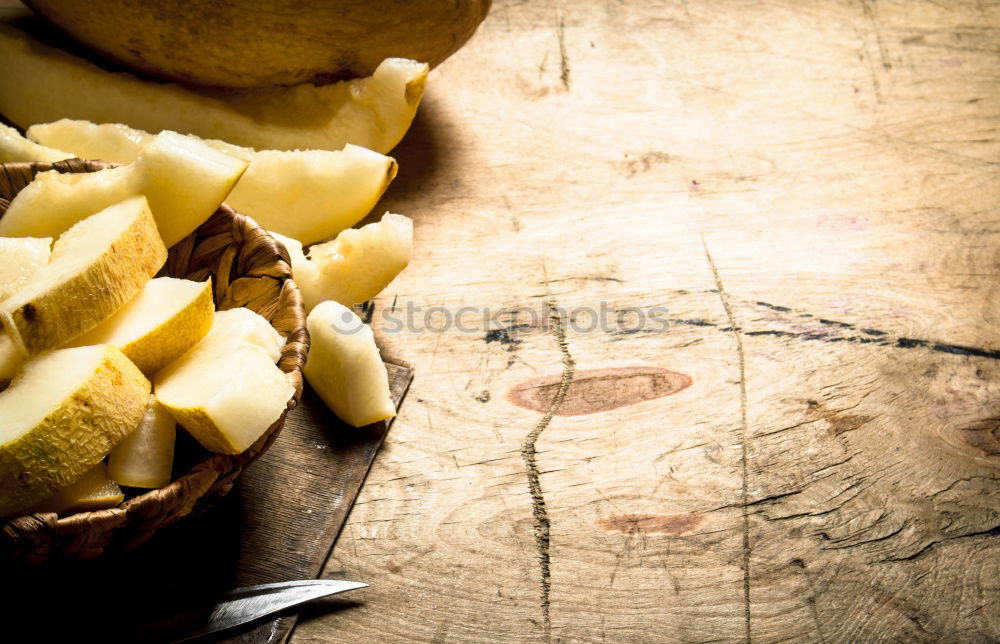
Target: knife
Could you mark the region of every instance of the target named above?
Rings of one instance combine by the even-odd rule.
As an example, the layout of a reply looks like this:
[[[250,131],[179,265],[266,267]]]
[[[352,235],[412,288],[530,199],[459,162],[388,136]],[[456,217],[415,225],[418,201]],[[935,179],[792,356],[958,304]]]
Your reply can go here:
[[[186,634],[177,639],[168,638],[172,643],[190,642],[240,626],[313,600],[369,586],[365,583],[349,581],[316,579],[271,583],[244,587],[229,591],[220,596],[214,606],[201,613],[204,617],[198,620],[201,625],[192,630],[185,629]],[[153,639],[161,639],[153,634],[162,636],[170,631],[177,632],[177,617],[151,629],[146,634],[153,635]]]

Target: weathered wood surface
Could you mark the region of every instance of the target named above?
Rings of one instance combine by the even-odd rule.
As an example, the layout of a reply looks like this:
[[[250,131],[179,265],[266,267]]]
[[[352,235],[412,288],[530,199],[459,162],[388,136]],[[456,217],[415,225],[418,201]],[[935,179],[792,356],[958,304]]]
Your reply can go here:
[[[416,219],[414,262],[376,303],[375,328],[389,353],[415,362],[417,379],[322,574],[370,582],[338,611],[308,610],[291,643],[332,642],[997,641],[1000,637],[998,529],[1000,525],[1000,343],[996,335],[1000,140],[1000,6],[985,2],[772,1],[497,2],[490,16],[467,47],[434,71],[414,128],[395,153],[402,167],[382,206]],[[586,313],[573,324],[523,310],[497,328],[391,333],[382,312],[419,305],[415,326],[429,307],[532,308],[666,307],[669,324],[587,331]]]
[[[327,565],[326,574],[369,581],[357,606],[300,621],[291,642],[420,642],[967,641],[1000,640],[1000,495],[1000,341],[997,337],[1000,181],[1000,7],[993,3],[875,2],[498,2],[471,44],[431,74],[426,101],[408,138],[396,151],[401,173],[382,206],[416,219],[414,262],[378,301],[374,323],[390,352],[415,362],[417,378]],[[630,333],[576,330],[522,314],[501,330],[390,333],[382,314],[396,302],[396,314],[409,303],[426,308],[502,307],[667,307],[670,325]],[[691,379],[650,372],[627,381],[604,369],[662,368]]]

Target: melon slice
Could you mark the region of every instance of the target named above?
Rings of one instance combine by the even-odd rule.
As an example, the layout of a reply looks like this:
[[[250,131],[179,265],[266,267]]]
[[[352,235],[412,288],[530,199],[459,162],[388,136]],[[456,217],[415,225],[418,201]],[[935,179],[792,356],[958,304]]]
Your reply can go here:
[[[279,234],[273,235],[287,247],[291,260],[294,280],[301,291],[307,313],[324,300],[334,300],[346,306],[364,302],[381,292],[410,262],[412,245],[412,221],[404,216],[386,213],[380,221],[355,229],[343,230],[333,241],[311,246],[307,257],[303,252],[302,243]]]
[[[395,416],[395,407],[390,396],[387,372],[370,328],[348,308],[336,302],[328,301],[317,305],[307,317],[307,327],[312,341],[304,373],[310,385],[333,412],[348,424],[359,427]]]
[[[372,208],[396,175],[397,166],[393,159],[358,146],[348,145],[339,151],[313,150],[280,151],[272,150],[256,151],[215,140],[204,140],[207,144],[227,154],[249,161],[250,165],[227,198],[228,203],[266,228],[297,239],[307,244],[325,240],[360,221]],[[62,147],[83,158],[93,158],[122,163],[131,163],[153,139],[153,135],[121,124],[96,124],[85,121],[64,119],[53,123],[33,125],[28,131],[28,136],[39,143]]]
[[[47,147],[22,136],[16,129],[0,123],[0,163],[21,162],[54,162],[73,157],[73,155],[60,150]]]
[[[132,196],[145,195],[153,212],[161,236],[168,247],[183,239],[208,218],[224,200],[247,166],[247,161],[224,154],[196,139],[165,131],[147,146],[133,164],[89,173],[60,173],[53,171],[41,173],[12,200],[6,213],[0,220],[0,235],[12,237],[35,236],[57,236],[78,221],[102,209]]]
[[[23,363],[25,359],[24,355],[6,332],[0,332],[0,388],[14,377],[18,369]]]
[[[7,333],[23,352],[29,355],[60,346],[94,327],[132,299],[165,262],[167,253],[144,197],[139,196],[110,207],[75,224],[55,242],[49,263],[37,269],[19,290],[0,304],[0,318]]]
[[[40,173],[12,199],[6,212],[0,220],[0,235],[8,237],[57,237],[79,221],[112,205],[139,194],[135,173],[131,167],[124,166],[93,173],[61,173],[54,170]]]
[[[278,363],[285,340],[264,317],[249,309],[241,307],[216,312],[213,321],[210,338],[203,342],[200,351],[226,351],[230,347],[239,347],[246,344],[257,346],[265,352],[273,363]]]
[[[7,389],[0,393],[0,517],[20,513],[77,480],[104,458],[118,442],[136,427],[144,414],[151,384],[119,350],[107,345],[53,351],[26,363]]]
[[[385,59],[369,77],[319,86],[309,84],[253,90],[197,91],[172,84],[141,80],[127,73],[111,73],[83,59],[37,41],[32,35],[10,25],[0,25],[0,111],[20,128],[68,117],[102,123],[123,123],[150,131],[173,130],[259,149],[341,149],[349,142],[384,154],[397,144],[410,126],[424,91],[429,67],[423,63],[397,58]]]
[[[31,508],[31,512],[39,513],[50,512],[61,514],[105,509],[117,506],[124,500],[124,495],[121,489],[114,481],[109,478],[107,469],[103,462],[99,463],[85,473],[75,482],[60,489],[52,496]]]
[[[165,486],[171,481],[176,429],[175,419],[156,401],[155,395],[150,397],[146,412],[137,428],[127,436],[112,450],[108,460],[108,474],[118,484],[133,487],[152,489]]]
[[[281,337],[272,327],[269,333],[257,322],[258,318],[270,327],[262,317],[245,308],[218,312],[212,328],[201,341],[176,361],[157,373],[154,380],[157,399],[183,427],[207,449],[220,453],[235,454],[245,451],[281,416],[295,390],[275,363],[281,351],[273,336]]]
[[[18,290],[38,268],[48,263],[51,251],[52,238],[0,238],[0,301],[4,300]]]
[[[147,375],[154,373],[179,357],[198,342],[211,329],[214,313],[214,305],[210,280],[199,282],[167,277],[151,279],[136,296],[113,315],[71,342],[72,346],[110,344],[117,347]]]
[[[51,250],[52,238],[0,238],[0,301],[4,300],[19,289],[37,269],[48,262]],[[6,332],[0,331],[0,386],[10,380],[24,360],[24,355]]]

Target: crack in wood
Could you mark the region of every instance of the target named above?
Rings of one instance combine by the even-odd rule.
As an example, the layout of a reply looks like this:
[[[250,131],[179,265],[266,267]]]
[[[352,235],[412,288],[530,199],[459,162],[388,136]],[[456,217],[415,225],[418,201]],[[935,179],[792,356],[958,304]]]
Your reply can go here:
[[[748,506],[749,497],[748,474],[748,435],[746,369],[745,354],[740,329],[737,324],[717,267],[703,238],[704,251],[712,273],[720,301],[725,312],[736,344],[739,366],[739,376],[741,443],[740,449],[741,471],[742,558],[745,640],[748,644],[752,641],[751,634],[750,571],[749,511]]]
[[[559,15],[558,20],[557,35],[559,47],[560,59],[560,79],[564,88],[568,91],[570,88],[570,66],[565,41],[565,26],[563,16]]]
[[[550,328],[557,341],[562,357],[563,372],[560,386],[548,409],[532,431],[525,437],[521,450],[522,458],[525,464],[530,495],[532,500],[533,522],[541,576],[540,605],[546,643],[551,641],[550,596],[551,581],[549,545],[550,541],[550,523],[540,482],[540,473],[537,463],[536,443],[560,407],[572,382],[575,365],[567,344],[564,322],[554,301],[550,300],[547,304],[549,311]]]

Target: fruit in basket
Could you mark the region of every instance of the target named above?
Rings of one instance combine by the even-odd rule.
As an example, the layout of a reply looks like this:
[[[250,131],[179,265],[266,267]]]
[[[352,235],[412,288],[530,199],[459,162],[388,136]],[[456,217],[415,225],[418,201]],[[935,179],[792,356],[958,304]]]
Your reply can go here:
[[[395,416],[396,411],[389,392],[387,371],[382,361],[371,329],[348,308],[334,301],[326,301],[315,307],[307,317],[307,326],[311,339],[311,347],[304,372],[309,383],[331,410],[348,424],[359,427]]]
[[[22,237],[24,238],[0,238],[0,301],[10,296],[22,286],[38,268],[48,263],[51,251],[52,237],[40,238]]]
[[[0,236],[56,236],[80,219],[131,196],[144,194],[155,217],[160,236],[168,247],[183,239],[208,218],[227,196],[247,166],[247,162],[220,152],[197,140],[171,132],[164,132],[148,145],[132,164],[90,173],[60,173],[53,171],[41,173],[13,199],[6,213],[0,221]]]
[[[58,238],[53,247],[49,263],[37,269],[19,290],[0,304],[0,318],[7,333],[22,352],[29,355],[60,346],[89,330],[111,315],[138,293],[165,262],[167,253],[158,233],[145,198],[140,195],[107,208],[75,224]]]
[[[104,0],[97,4],[86,0],[31,0],[27,3],[44,17],[85,45],[128,66],[169,80],[227,87],[249,87],[326,81],[332,78],[370,75],[384,58],[404,57],[436,65],[460,48],[471,36],[490,8],[490,0],[371,0],[363,3],[346,0],[166,0],[157,3],[155,12],[143,4],[127,0]]]
[[[0,393],[0,516],[7,516],[24,511],[75,481],[104,458],[107,453],[138,424],[145,410],[151,384],[119,350],[107,345],[54,350],[26,363],[7,389]]]
[[[122,440],[111,452],[108,458],[108,474],[113,480],[122,485],[149,489],[162,487],[171,481],[176,429],[175,420],[157,400],[154,395],[150,397],[146,411],[138,427]]]
[[[294,279],[301,291],[307,313],[322,301],[333,300],[348,306],[366,301],[381,292],[410,261],[412,244],[412,221],[404,216],[386,212],[380,221],[355,229],[344,230],[332,241],[311,246],[307,258],[301,242],[272,232],[274,236],[286,246],[291,259]]]
[[[14,128],[0,123],[0,163],[4,163],[24,161],[47,162],[53,162],[69,158],[75,155],[63,151],[39,144],[24,137]]]
[[[218,453],[237,454],[246,450],[282,415],[293,392],[292,387],[274,361],[274,355],[267,350],[276,343],[263,330],[264,324],[277,335],[267,322],[256,328],[245,323],[246,314],[261,317],[245,309],[244,319],[224,315],[233,311],[224,311],[216,314],[216,322],[205,338],[177,360],[155,375],[154,383],[157,399],[182,426],[205,448]]]
[[[374,206],[396,174],[396,162],[391,158],[355,145],[347,145],[341,150],[256,151],[215,140],[204,140],[207,144],[225,153],[249,161],[249,166],[227,198],[227,203],[268,229],[297,239],[307,244],[325,240],[360,221]],[[43,145],[66,150],[79,157],[119,163],[130,163],[136,159],[155,135],[120,124],[100,124],[64,119],[51,123],[34,125],[28,129],[28,137]]]
[[[116,506],[124,500],[124,494],[116,482],[109,477],[107,468],[103,462],[99,463],[85,473],[75,482],[58,490],[55,494],[31,508],[30,512],[53,512],[59,514],[66,514],[75,512],[100,510]]]
[[[129,74],[109,72],[83,59],[42,43],[18,28],[3,23],[0,32],[0,113],[22,128],[63,118],[83,119],[101,123],[123,123],[152,132],[173,130],[260,149],[316,149],[339,150],[349,142],[384,154],[394,147],[406,132],[416,112],[426,84],[428,65],[410,60],[393,58],[383,61],[369,77],[319,86],[309,84],[242,91],[218,91],[198,90],[139,79]]]
[[[172,362],[202,339],[211,327],[215,311],[210,280],[201,282],[165,277],[149,280],[136,296],[110,317],[71,342],[72,346],[110,344],[120,349],[144,374],[151,375]]]

